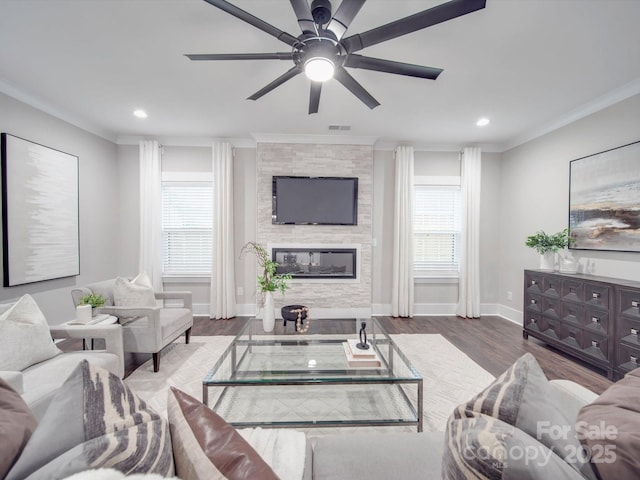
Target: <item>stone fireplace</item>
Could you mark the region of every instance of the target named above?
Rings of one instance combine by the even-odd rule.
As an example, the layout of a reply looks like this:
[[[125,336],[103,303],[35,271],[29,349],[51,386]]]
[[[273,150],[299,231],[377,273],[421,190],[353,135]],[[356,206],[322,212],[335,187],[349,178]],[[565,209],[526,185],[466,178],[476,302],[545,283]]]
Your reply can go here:
[[[256,176],[256,196],[257,206],[256,241],[265,246],[272,256],[274,249],[283,249],[275,253],[277,262],[291,269],[294,276],[284,296],[277,295],[275,299],[276,309],[283,305],[294,304],[305,305],[311,309],[312,318],[340,318],[365,317],[371,314],[372,277],[372,186],[373,182],[372,171],[373,156],[371,145],[259,143],[257,151]],[[358,217],[356,225],[281,225],[272,223],[272,178],[277,175],[358,177]]]

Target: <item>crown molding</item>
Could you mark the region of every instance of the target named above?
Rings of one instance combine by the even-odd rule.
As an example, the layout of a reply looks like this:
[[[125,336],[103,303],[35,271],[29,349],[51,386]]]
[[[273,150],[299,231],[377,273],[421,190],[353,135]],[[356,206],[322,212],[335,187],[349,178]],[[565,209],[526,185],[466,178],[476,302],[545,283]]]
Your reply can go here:
[[[86,120],[76,116],[64,110],[53,106],[47,102],[27,93],[4,79],[0,78],[0,92],[25,104],[81,129],[111,142],[115,142],[115,136],[106,130]]]
[[[145,140],[157,140],[161,145],[166,146],[202,147],[210,147],[215,142],[221,142],[225,141],[231,143],[234,148],[256,148],[256,143],[252,139],[246,138],[227,138],[205,137],[179,137],[167,136],[163,137],[135,136],[119,136],[116,140],[117,145],[139,145],[139,142]]]
[[[316,144],[349,145],[366,145],[373,146],[378,137],[370,136],[332,135],[295,134],[251,133],[251,137],[258,143],[283,143]]]
[[[505,144],[504,151],[511,149],[563,127],[629,98],[640,93],[640,77],[587,103],[575,109],[570,111],[557,119],[516,137]]]

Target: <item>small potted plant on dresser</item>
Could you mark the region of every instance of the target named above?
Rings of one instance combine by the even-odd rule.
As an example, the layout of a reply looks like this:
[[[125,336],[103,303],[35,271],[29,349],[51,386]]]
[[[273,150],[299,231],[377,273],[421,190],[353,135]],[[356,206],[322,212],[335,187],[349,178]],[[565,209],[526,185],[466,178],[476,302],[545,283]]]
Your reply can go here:
[[[541,230],[532,235],[527,237],[526,246],[533,248],[540,254],[540,270],[547,271],[555,271],[555,254],[560,250],[569,246],[573,239],[569,234],[569,230],[565,229],[554,234],[548,234]]]

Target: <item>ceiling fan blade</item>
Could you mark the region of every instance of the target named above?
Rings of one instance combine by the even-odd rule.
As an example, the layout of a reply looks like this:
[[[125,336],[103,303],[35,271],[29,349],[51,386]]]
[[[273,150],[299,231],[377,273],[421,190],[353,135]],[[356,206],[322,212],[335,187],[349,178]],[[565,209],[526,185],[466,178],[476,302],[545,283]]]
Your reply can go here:
[[[256,17],[232,4],[224,0],[204,0],[208,3],[226,12],[247,23],[248,23],[283,42],[291,46],[295,46],[299,43],[297,38]]]
[[[344,66],[349,67],[395,74],[435,80],[444,69],[399,62],[352,54],[348,54],[345,60]]]
[[[380,105],[375,98],[370,95],[341,65],[335,69],[334,76],[337,80],[371,109],[372,109]]]
[[[293,52],[276,52],[274,53],[249,53],[227,54],[185,54],[185,56],[194,61],[213,60],[288,60],[293,60]]]
[[[343,0],[327,27],[327,30],[331,31],[335,36],[337,40],[341,39],[366,0]]]
[[[309,108],[308,114],[318,113],[321,90],[322,86],[322,82],[311,81],[310,93]]]
[[[273,81],[249,97],[247,98],[251,100],[256,100],[263,96],[284,83],[302,72],[302,69],[296,65]]]
[[[361,33],[345,38],[342,42],[348,53],[355,52],[367,47],[404,35],[414,32],[439,23],[485,8],[486,0],[452,0],[432,8]]]
[[[317,35],[317,27],[313,19],[309,5],[307,0],[290,0],[296,16],[300,27],[303,33]]]

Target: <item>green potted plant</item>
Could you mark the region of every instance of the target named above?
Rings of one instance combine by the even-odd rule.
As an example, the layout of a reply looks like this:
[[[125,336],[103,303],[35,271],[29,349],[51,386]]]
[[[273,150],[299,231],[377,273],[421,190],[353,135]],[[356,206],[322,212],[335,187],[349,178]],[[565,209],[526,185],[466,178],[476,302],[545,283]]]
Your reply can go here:
[[[242,247],[242,252],[250,253],[256,256],[261,272],[257,277],[258,283],[258,288],[263,298],[262,304],[264,305],[263,322],[264,331],[269,332],[273,330],[275,322],[275,314],[273,302],[273,292],[279,291],[283,296],[289,287],[288,282],[292,277],[291,273],[283,274],[278,274],[277,271],[279,264],[271,259],[266,249],[256,242],[248,242]]]
[[[541,230],[532,235],[527,237],[525,245],[536,250],[540,255],[541,262],[540,265],[540,270],[553,271],[555,267],[555,253],[569,246],[574,240],[569,233],[569,228],[565,229],[554,234],[548,234]]]
[[[99,294],[92,294],[94,293],[83,296],[78,304],[83,305],[90,305],[92,308],[92,315],[95,315],[95,308],[98,308],[104,306],[105,300],[103,296]]]

